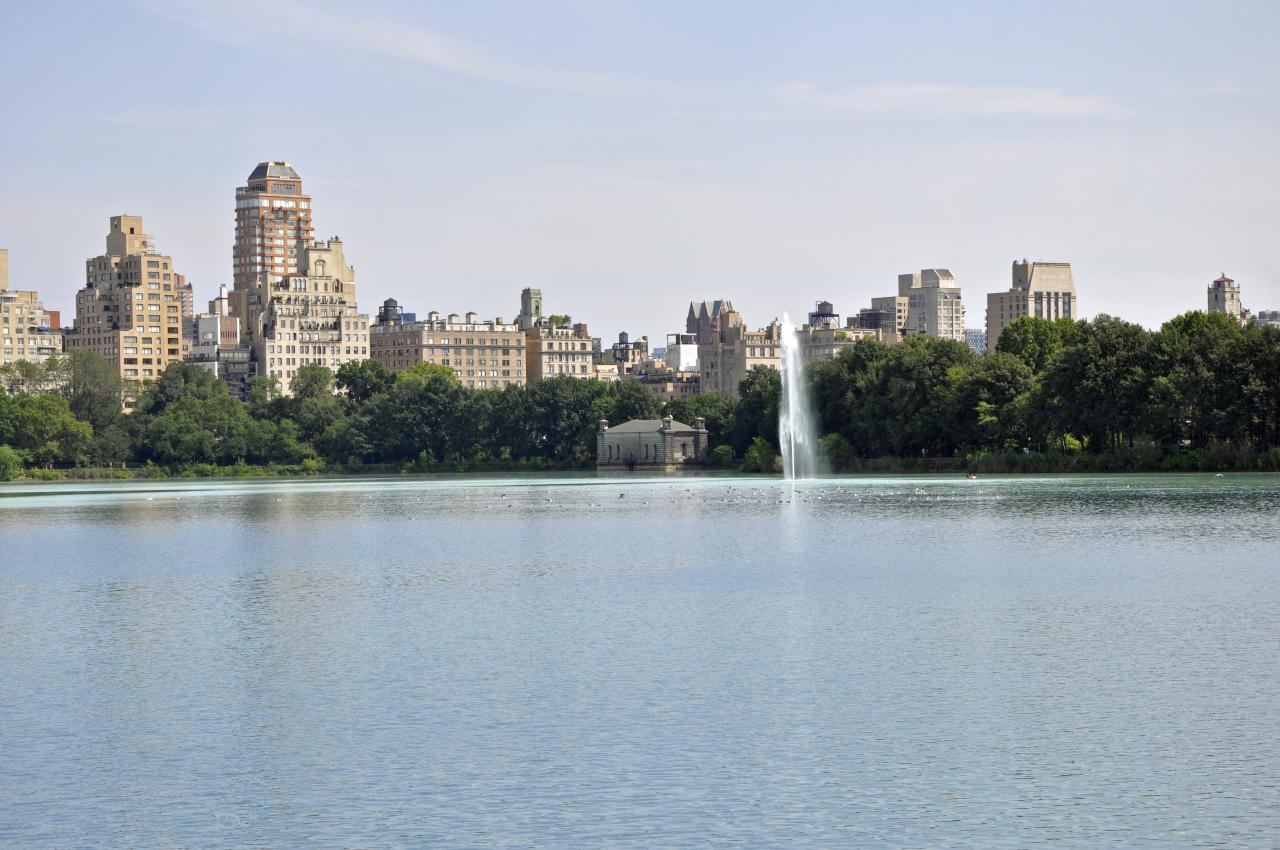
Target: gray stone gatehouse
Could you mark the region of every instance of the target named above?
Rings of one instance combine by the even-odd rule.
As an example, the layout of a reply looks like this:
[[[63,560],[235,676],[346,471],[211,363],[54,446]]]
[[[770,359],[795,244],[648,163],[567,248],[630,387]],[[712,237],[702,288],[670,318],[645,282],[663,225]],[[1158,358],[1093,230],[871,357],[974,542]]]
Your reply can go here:
[[[611,428],[607,420],[599,420],[597,436],[597,470],[633,470],[674,471],[691,467],[706,466],[708,457],[708,434],[704,419],[698,418],[693,426],[678,422],[668,415],[663,419],[632,420]]]

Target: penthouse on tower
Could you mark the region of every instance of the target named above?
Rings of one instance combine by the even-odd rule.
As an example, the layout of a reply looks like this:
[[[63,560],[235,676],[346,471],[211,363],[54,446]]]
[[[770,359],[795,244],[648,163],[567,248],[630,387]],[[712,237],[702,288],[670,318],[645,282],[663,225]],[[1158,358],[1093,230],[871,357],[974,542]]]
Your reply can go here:
[[[239,319],[241,342],[252,349],[258,373],[278,378],[285,393],[300,366],[321,365],[334,371],[345,362],[369,358],[369,317],[357,311],[355,269],[347,264],[341,240],[336,236],[326,241],[315,241],[310,195],[304,194],[300,175],[288,162],[272,161],[259,163],[236,193],[236,237],[233,252],[233,291],[230,295],[232,313]]]

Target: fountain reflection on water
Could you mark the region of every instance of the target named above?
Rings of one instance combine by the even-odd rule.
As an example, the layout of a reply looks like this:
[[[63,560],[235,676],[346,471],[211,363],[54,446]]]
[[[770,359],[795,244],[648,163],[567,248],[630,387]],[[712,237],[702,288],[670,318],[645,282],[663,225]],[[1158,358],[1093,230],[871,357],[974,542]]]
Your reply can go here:
[[[804,372],[804,363],[801,348],[801,331],[791,324],[788,314],[784,312],[781,330],[781,348],[782,396],[779,411],[779,440],[782,453],[784,477],[788,480],[816,477],[821,474],[817,438],[817,422]]]

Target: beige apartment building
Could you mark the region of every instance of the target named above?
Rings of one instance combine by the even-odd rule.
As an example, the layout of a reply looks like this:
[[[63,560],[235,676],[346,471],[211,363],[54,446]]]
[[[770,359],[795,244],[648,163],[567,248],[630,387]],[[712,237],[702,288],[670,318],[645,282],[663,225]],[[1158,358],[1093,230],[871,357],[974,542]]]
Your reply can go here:
[[[251,342],[260,373],[278,378],[283,391],[288,392],[299,367],[306,365],[322,365],[335,372],[343,363],[370,358],[370,323],[368,315],[359,313],[356,303],[355,270],[346,264],[341,239],[335,238],[302,245],[296,273],[276,279],[261,289],[266,301],[259,332]]]
[[[19,361],[42,362],[51,356],[61,354],[63,350],[62,336],[57,313],[45,310],[36,291],[9,289],[8,249],[0,249],[0,365]]]
[[[686,372],[676,371],[659,364],[635,379],[663,402],[679,400],[688,398],[700,394],[700,374],[696,372]]]
[[[1063,319],[1079,319],[1077,297],[1070,263],[1029,261],[1024,259],[1012,262],[1012,286],[1008,291],[988,294],[986,316],[986,346],[989,351],[994,351],[1000,335],[1004,328],[1022,316],[1028,316],[1052,320]]]
[[[1220,313],[1228,315],[1243,323],[1248,316],[1248,312],[1243,307],[1241,297],[1241,289],[1238,283],[1223,273],[1209,285],[1207,291],[1207,308],[1209,313]]]
[[[542,379],[564,375],[577,378],[590,379],[597,377],[591,338],[583,336],[571,326],[551,326],[545,319],[543,324],[534,326],[526,331],[526,374],[530,382]]]
[[[730,311],[721,317],[718,330],[712,340],[698,345],[699,382],[702,393],[737,397],[739,385],[749,371],[759,364],[778,370],[781,365],[781,324],[776,320],[764,328],[752,331],[748,329],[736,311]]]
[[[394,372],[406,371],[421,363],[431,363],[453,369],[461,385],[470,388],[501,388],[526,384],[526,336],[515,323],[506,323],[500,318],[481,321],[473,311],[460,318],[458,314],[450,314],[446,317],[435,311],[428,313],[425,320],[402,321],[395,301],[388,301],[370,332],[370,356]]]
[[[775,319],[768,327],[753,331],[748,331],[737,311],[727,313],[714,340],[698,346],[699,382],[698,391],[737,397],[740,383],[752,368],[761,366],[781,370],[783,325]],[[819,322],[798,327],[801,357],[804,365],[832,359],[845,349],[854,346],[861,339],[884,339],[883,330],[852,327],[839,327],[839,317],[831,311],[829,302],[822,302],[819,306],[828,308],[828,317]]]
[[[190,324],[190,285],[176,272],[172,257],[158,253],[139,216],[111,216],[105,254],[86,260],[86,285],[77,292],[74,328],[63,339],[68,350],[90,350],[114,364],[126,381],[147,381],[159,376],[170,363],[183,360],[189,353],[190,343],[184,331]]]
[[[543,301],[541,289],[525,288],[521,294],[521,307],[517,322],[518,326],[525,334],[525,374],[529,382],[562,375],[583,379],[595,379],[603,377],[596,363],[595,347],[585,325],[568,322],[552,322],[551,317],[543,316]]]

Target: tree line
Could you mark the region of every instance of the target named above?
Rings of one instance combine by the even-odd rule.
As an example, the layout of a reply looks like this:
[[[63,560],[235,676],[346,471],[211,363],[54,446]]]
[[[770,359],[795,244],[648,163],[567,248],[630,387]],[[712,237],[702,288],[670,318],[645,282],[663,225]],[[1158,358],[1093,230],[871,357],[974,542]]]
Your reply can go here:
[[[109,467],[131,464],[178,472],[264,465],[302,470],[337,469],[455,470],[588,468],[594,461],[596,423],[671,415],[680,422],[706,419],[714,465],[766,472],[778,469],[779,372],[756,366],[742,382],[738,399],[703,394],[663,404],[641,384],[557,378],[501,389],[465,389],[449,368],[424,364],[396,375],[371,359],[346,364],[334,372],[319,366],[301,367],[287,396],[271,376],[254,378],[247,403],[236,400],[211,372],[192,363],[172,363],[158,379],[141,387],[125,387],[112,364],[85,351],[35,364],[22,362],[0,368],[0,478],[13,477],[19,469]],[[1154,332],[1106,315],[1087,321],[1021,319],[1007,327],[988,356],[975,355],[964,343],[917,337],[895,346],[862,339],[833,360],[811,365],[806,373],[823,434],[821,446],[834,472],[866,469],[887,458],[949,461],[990,469],[1280,468],[1280,328],[1240,324],[1226,316],[1192,312],[1173,319]],[[133,413],[120,410],[124,395],[137,395]]]

